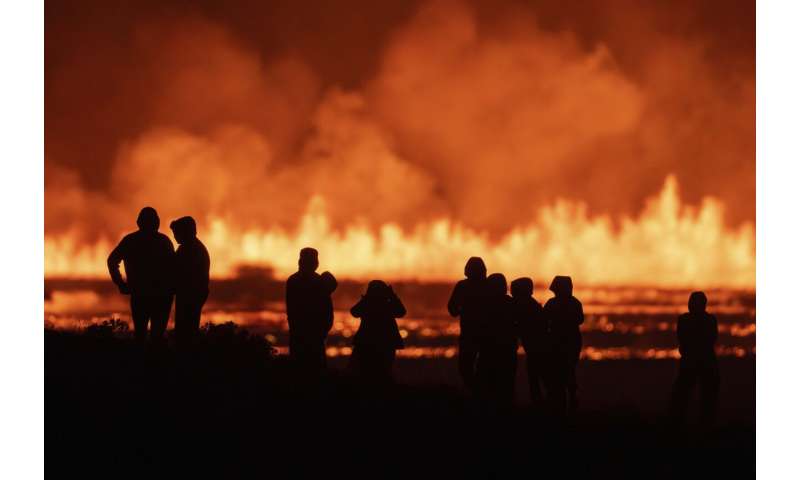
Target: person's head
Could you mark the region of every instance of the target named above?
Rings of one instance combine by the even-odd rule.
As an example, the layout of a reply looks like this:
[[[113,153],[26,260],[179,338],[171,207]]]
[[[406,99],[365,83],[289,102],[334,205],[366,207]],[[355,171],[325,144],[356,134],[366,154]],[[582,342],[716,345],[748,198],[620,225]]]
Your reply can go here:
[[[308,247],[301,249],[298,262],[299,270],[305,272],[315,272],[319,265],[318,257],[318,253],[316,249]]]
[[[507,283],[506,279],[504,275],[500,273],[493,273],[487,277],[487,287],[488,291],[491,296],[501,296],[506,294],[507,290]]]
[[[688,302],[688,308],[690,313],[702,313],[706,311],[707,302],[707,298],[704,292],[700,291],[695,291],[690,294]]]
[[[380,280],[371,280],[368,285],[365,296],[370,298],[381,299],[387,298],[389,295],[389,289],[388,285],[384,282]]]
[[[182,244],[192,240],[192,239],[196,238],[197,232],[196,221],[190,216],[185,216],[170,222],[170,228],[177,243]]]
[[[549,289],[554,293],[556,297],[571,297],[573,292],[573,286],[572,282],[571,277],[567,276],[555,276],[551,284]]]
[[[154,208],[148,206],[141,209],[137,219],[137,225],[141,231],[145,231],[154,232],[158,231],[160,224],[160,220],[156,211]]]
[[[328,271],[324,271],[320,276],[323,288],[326,294],[331,294],[337,289],[338,283],[334,276]]]
[[[485,279],[487,274],[487,269],[482,258],[478,257],[470,257],[466,263],[464,270],[465,277],[469,279]]]
[[[518,278],[511,282],[510,288],[512,297],[517,298],[524,298],[531,297],[533,293],[533,280],[528,277],[521,277],[523,278]]]

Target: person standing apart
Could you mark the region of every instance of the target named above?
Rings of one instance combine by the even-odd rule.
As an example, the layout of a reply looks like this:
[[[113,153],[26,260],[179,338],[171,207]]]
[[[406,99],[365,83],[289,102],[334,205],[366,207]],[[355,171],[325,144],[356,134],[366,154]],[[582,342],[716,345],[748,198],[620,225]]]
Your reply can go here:
[[[701,413],[701,423],[706,426],[713,426],[720,384],[719,369],[715,349],[718,333],[717,318],[706,311],[707,298],[704,292],[696,291],[690,294],[688,305],[688,312],[679,316],[677,326],[680,357],[679,372],[673,388],[672,408],[673,417],[679,422],[683,423],[693,387],[698,383],[700,387]]]

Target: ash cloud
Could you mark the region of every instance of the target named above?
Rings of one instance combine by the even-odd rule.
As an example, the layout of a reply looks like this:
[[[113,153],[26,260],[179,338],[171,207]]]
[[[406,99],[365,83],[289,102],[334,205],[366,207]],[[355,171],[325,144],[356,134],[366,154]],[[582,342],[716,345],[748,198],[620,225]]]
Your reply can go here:
[[[292,31],[269,28],[270,15],[254,6],[251,17],[264,19],[263,32],[244,20],[239,6],[228,15],[204,6],[166,9],[145,2],[139,12],[111,17],[68,36],[71,18],[48,15],[46,47],[46,143],[45,222],[47,234],[75,231],[86,240],[131,229],[137,210],[146,203],[157,207],[165,219],[193,213],[201,222],[211,214],[244,227],[293,226],[315,195],[323,197],[334,226],[396,222],[405,227],[443,216],[496,235],[534,220],[537,209],[559,198],[584,200],[592,213],[632,213],[641,209],[644,198],[658,191],[668,173],[676,173],[684,196],[695,203],[708,194],[719,197],[727,206],[729,223],[754,219],[755,99],[753,54],[735,28],[754,23],[747,9],[719,18],[687,4],[673,12],[656,7],[600,8],[603,3],[581,2],[585,10],[558,8],[546,1],[535,8],[515,3],[492,9],[479,2],[434,1],[383,12],[367,10],[385,29],[358,27],[332,15],[315,33],[299,25]],[[90,2],[77,7],[102,18],[106,9]],[[285,37],[283,42],[275,42],[276,29]],[[351,28],[342,41],[335,34]],[[47,9],[61,12],[62,3]]]

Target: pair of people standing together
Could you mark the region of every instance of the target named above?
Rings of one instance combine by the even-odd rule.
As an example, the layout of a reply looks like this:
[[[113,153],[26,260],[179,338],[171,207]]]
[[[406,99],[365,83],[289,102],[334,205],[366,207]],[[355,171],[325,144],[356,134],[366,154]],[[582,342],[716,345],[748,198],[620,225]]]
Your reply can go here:
[[[151,340],[157,344],[162,342],[167,326],[174,296],[175,302],[175,327],[176,339],[180,344],[190,343],[199,328],[201,310],[208,296],[210,259],[206,248],[197,237],[196,223],[192,217],[186,216],[171,222],[170,227],[179,246],[176,253],[170,238],[159,232],[160,221],[156,210],[151,207],[145,207],[140,212],[137,219],[138,230],[125,236],[109,255],[107,263],[111,278],[122,294],[130,295],[131,314],[137,341],[146,342],[149,323]],[[125,266],[125,280],[120,271],[120,262]]]
[[[507,295],[507,283],[503,274],[495,273],[487,276],[487,269],[481,257],[471,257],[465,267],[465,278],[457,283],[448,302],[448,310],[451,316],[460,318],[461,333],[459,340],[459,370],[465,386],[479,397],[501,406],[510,406],[513,401],[517,359],[517,347],[520,339],[525,350],[531,398],[536,404],[546,398],[555,409],[562,410],[568,405],[573,410],[577,405],[577,384],[575,372],[582,345],[580,326],[583,322],[582,304],[572,294],[572,282],[570,277],[556,276],[549,289],[556,295],[543,306],[533,296],[533,281],[526,277],[514,280],[511,284],[511,297]]]
[[[314,379],[324,370],[326,362],[325,341],[333,323],[333,305],[331,296],[337,287],[336,279],[330,272],[316,273],[319,264],[317,251],[312,248],[305,248],[300,251],[298,271],[290,276],[286,284],[286,308],[290,338],[289,352],[294,364],[305,378]],[[379,280],[373,280],[368,285],[366,292],[350,311],[353,316],[362,320],[354,337],[351,366],[355,373],[371,382],[382,383],[391,380],[391,372],[396,349],[403,347],[403,342],[395,319],[406,314],[405,307],[389,285]]]

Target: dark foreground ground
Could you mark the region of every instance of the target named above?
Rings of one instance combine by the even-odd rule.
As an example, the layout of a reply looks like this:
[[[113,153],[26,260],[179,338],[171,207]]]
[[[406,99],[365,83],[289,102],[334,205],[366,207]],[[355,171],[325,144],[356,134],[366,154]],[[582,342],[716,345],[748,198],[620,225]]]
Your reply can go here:
[[[203,344],[193,354],[180,354],[172,349],[142,353],[132,342],[99,332],[88,334],[45,331],[45,446],[46,472],[56,478],[101,476],[105,478],[268,478],[307,477],[320,471],[330,478],[369,476],[375,478],[403,476],[456,478],[558,475],[558,479],[589,475],[595,478],[691,478],[698,476],[754,478],[755,472],[755,358],[721,360],[722,388],[718,427],[708,432],[694,427],[676,428],[663,415],[676,366],[674,361],[619,361],[585,362],[580,365],[581,409],[568,423],[558,422],[527,407],[524,369],[519,372],[517,408],[506,414],[487,414],[462,395],[457,386],[455,360],[397,360],[398,386],[386,392],[363,388],[343,374],[345,359],[331,360],[332,373],[318,387],[301,386],[284,358],[270,357],[267,345],[236,330],[218,329],[203,336]]]

